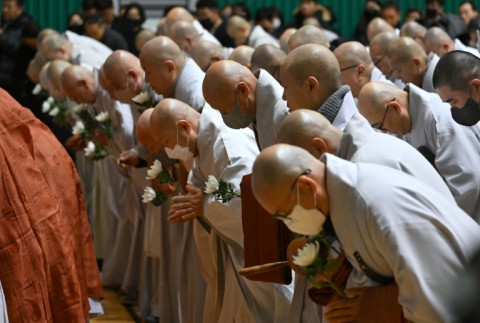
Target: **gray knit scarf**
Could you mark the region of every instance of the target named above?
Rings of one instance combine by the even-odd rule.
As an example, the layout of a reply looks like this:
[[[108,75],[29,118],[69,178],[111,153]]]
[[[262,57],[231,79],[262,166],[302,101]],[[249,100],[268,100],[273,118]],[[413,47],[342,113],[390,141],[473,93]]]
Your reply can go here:
[[[336,117],[342,105],[344,97],[350,90],[349,85],[345,85],[340,87],[337,91],[332,94],[317,111],[323,115],[324,117],[328,119],[331,124],[333,121]]]

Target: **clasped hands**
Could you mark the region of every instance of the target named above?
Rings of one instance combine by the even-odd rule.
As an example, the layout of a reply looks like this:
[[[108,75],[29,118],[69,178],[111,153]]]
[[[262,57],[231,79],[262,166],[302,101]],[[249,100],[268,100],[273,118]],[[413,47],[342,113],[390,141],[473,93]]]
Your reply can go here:
[[[330,303],[324,308],[324,318],[326,322],[331,323],[339,323],[354,322],[358,322],[358,318],[360,311],[361,304],[364,292],[364,289],[358,288],[351,289],[345,290],[345,294],[350,298],[345,299],[341,299]]]
[[[174,223],[183,223],[195,219],[195,217],[203,215],[203,197],[205,193],[202,189],[190,185],[186,185],[187,193],[188,194],[175,196],[170,199],[173,203],[170,207],[167,218],[169,222]]]

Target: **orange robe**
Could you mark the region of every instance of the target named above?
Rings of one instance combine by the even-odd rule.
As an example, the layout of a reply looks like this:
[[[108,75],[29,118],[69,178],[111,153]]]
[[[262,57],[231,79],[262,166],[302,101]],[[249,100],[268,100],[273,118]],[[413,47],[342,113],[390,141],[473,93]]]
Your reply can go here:
[[[89,312],[88,297],[101,298],[103,293],[93,250],[93,245],[80,182],[72,161],[64,149],[47,127],[42,123],[27,109],[23,108],[4,90],[0,89],[0,269],[0,277],[4,290],[10,322],[85,322]]]

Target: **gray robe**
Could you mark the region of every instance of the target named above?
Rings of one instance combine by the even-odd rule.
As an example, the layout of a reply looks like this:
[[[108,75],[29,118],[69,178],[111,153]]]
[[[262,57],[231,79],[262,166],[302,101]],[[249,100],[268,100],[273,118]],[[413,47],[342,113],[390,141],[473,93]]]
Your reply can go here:
[[[210,237],[211,251],[215,260],[212,265],[217,274],[217,300],[220,304],[218,322],[287,322],[287,316],[292,292],[282,285],[250,281],[238,275],[237,271],[244,267],[243,252],[243,236],[241,214],[241,201],[237,198],[224,204],[216,200],[210,193],[204,196],[204,219],[211,227]],[[191,175],[190,181],[194,186],[204,189],[208,176],[212,175],[231,184],[237,193],[240,189],[240,185],[243,175],[249,174],[254,160],[258,154],[253,133],[250,129],[235,130],[226,127],[219,112],[206,105],[201,115],[197,143],[198,155],[195,160]]]
[[[181,71],[175,86],[175,98],[189,105],[198,111],[202,111],[201,110],[205,104],[205,101],[203,97],[202,85],[205,74],[195,62],[193,59],[188,58],[182,70]]]
[[[422,89],[428,92],[435,93],[435,89],[433,85],[433,74],[436,66],[440,58],[435,54],[431,52],[428,56],[423,79],[422,84]]]
[[[354,253],[358,253],[368,267],[378,274],[394,278],[399,290],[398,300],[407,319],[416,322],[452,322],[453,316],[448,301],[448,292],[459,273],[480,245],[480,227],[456,205],[433,189],[409,175],[383,166],[363,163],[353,164],[326,153],[322,158],[326,165],[326,186],[330,208],[330,217],[337,236],[349,260],[357,270],[361,270]]]
[[[438,95],[426,92],[410,83],[409,89],[410,115],[412,124],[410,132],[405,135],[404,139],[416,149],[423,146],[427,147],[435,156],[435,165],[438,171],[445,181],[457,203],[463,210],[478,222],[480,221],[480,170],[477,165],[480,158],[480,142],[473,127],[465,127],[458,124],[452,119],[449,104],[443,102]]]

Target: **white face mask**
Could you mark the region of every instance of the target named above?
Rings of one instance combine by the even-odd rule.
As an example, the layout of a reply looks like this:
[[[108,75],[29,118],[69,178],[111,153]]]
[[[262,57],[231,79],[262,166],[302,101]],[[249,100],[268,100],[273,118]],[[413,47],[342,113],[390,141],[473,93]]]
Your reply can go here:
[[[281,22],[280,18],[276,17],[275,16],[272,20],[272,25],[274,29],[276,29],[280,27],[282,22]]]
[[[324,213],[317,209],[316,200],[315,194],[313,194],[314,200],[314,208],[308,210],[302,207],[299,202],[299,193],[298,182],[297,185],[297,204],[292,211],[287,217],[282,217],[277,219],[282,220],[289,229],[293,232],[304,235],[314,235],[319,233],[322,229],[323,225],[326,220]]]
[[[188,161],[193,159],[193,153],[189,151],[188,145],[189,143],[189,133],[187,136],[187,143],[186,147],[180,146],[178,143],[178,126],[177,129],[177,137],[176,144],[174,148],[175,149],[170,149],[166,147],[165,146],[165,151],[167,155],[170,159],[178,159],[184,161]]]

